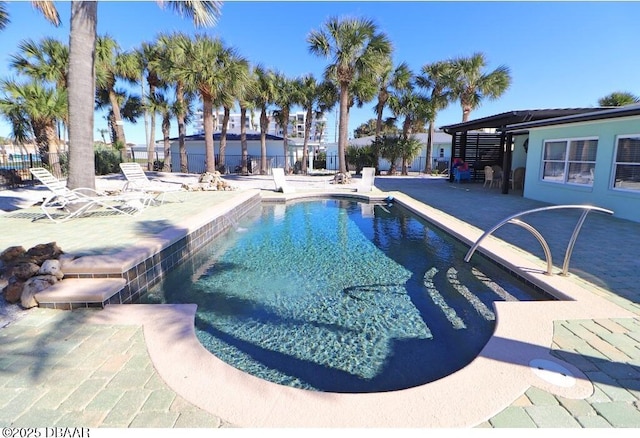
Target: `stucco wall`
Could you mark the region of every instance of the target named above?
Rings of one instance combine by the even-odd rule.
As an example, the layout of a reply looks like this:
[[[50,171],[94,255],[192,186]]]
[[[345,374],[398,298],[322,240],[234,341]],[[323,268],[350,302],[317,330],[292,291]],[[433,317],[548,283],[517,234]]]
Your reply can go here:
[[[640,134],[640,116],[563,125],[530,129],[529,142],[526,165],[525,188],[524,193],[525,197],[555,204],[589,204],[613,210],[615,216],[622,218],[640,222],[640,193],[634,193],[611,189],[614,170],[613,166],[616,138],[619,135]],[[541,167],[544,141],[554,139],[582,138],[583,137],[593,137],[598,138],[598,142],[593,187],[588,187],[579,185],[559,184],[542,180],[542,171]]]

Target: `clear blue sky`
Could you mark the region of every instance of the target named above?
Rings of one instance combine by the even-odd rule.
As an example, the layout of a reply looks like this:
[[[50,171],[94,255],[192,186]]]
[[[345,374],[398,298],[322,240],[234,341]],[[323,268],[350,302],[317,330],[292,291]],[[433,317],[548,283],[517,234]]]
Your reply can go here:
[[[428,63],[483,51],[488,61],[488,71],[504,64],[510,68],[513,81],[510,89],[498,100],[485,102],[470,115],[472,119],[519,109],[587,107],[597,106],[598,99],[614,91],[628,91],[640,96],[640,32],[638,25],[640,2],[402,2],[398,1],[316,2],[226,1],[223,5],[221,18],[216,26],[208,29],[195,29],[190,20],[181,18],[170,10],[162,10],[155,1],[100,1],[98,8],[98,34],[107,33],[116,39],[124,50],[133,49],[144,41],[153,41],[159,32],[179,31],[220,36],[226,44],[234,47],[252,63],[279,70],[292,77],[308,73],[321,77],[327,61],[309,53],[306,38],[311,30],[320,28],[329,16],[355,16],[373,19],[394,44],[394,63],[407,62],[415,73]],[[28,38],[36,40],[49,35],[68,43],[70,2],[56,1],[63,25],[56,29],[42,18],[29,2],[7,2],[11,22],[0,35],[0,78],[15,76],[8,66],[9,55],[15,53],[18,42]],[[359,109],[353,107],[350,118],[350,136],[357,125],[375,117],[372,102]],[[461,122],[461,110],[457,102],[438,114],[437,126]],[[144,126],[142,119],[138,124],[125,126],[127,142],[145,143]],[[96,140],[100,137],[96,129],[106,128],[106,122],[100,113],[95,118]],[[9,136],[9,129],[4,121],[0,121],[0,135]],[[328,114],[330,125],[334,123],[335,114]],[[177,128],[172,127],[172,135],[177,135]]]

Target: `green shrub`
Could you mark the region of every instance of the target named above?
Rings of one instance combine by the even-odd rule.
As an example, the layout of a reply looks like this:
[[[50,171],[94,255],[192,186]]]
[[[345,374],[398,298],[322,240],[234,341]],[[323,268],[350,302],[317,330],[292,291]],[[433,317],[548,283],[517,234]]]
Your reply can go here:
[[[119,165],[121,163],[120,154],[118,151],[103,149],[96,149],[95,152],[95,169],[96,175],[105,175],[120,172]]]

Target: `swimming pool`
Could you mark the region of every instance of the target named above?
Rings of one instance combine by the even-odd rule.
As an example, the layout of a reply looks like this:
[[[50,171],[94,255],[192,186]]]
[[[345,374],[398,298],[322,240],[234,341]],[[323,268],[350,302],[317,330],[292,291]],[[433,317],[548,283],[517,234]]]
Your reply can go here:
[[[408,388],[433,381],[459,370],[473,360],[491,336],[496,321],[491,302],[498,300],[542,300],[546,298],[479,256],[470,265],[462,261],[468,248],[400,206],[367,204],[346,200],[329,199],[262,206],[261,210],[247,217],[223,238],[217,240],[173,272],[144,298],[143,302],[197,303],[196,330],[200,342],[216,356],[237,368],[267,380],[300,388],[336,392],[378,392]]]

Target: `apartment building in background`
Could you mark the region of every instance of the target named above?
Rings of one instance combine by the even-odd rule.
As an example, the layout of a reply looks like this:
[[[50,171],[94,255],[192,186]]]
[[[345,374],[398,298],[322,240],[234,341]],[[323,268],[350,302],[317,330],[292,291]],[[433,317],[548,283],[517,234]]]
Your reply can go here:
[[[302,111],[297,111],[290,114],[287,131],[289,139],[303,139],[306,119],[306,112]],[[323,144],[328,142],[330,126],[325,116],[321,118],[313,118],[311,126],[310,141],[314,143],[318,143]],[[260,132],[260,112],[247,111],[245,126],[247,132]],[[239,134],[241,126],[241,118],[240,113],[231,113],[227,125],[227,132],[230,134]],[[267,134],[279,136],[283,136],[284,132],[283,127],[278,124],[272,114],[270,114]],[[196,111],[192,125],[195,134],[204,134],[202,111]],[[222,123],[224,114],[222,110],[214,112],[214,121],[213,132],[220,132],[222,128]]]

